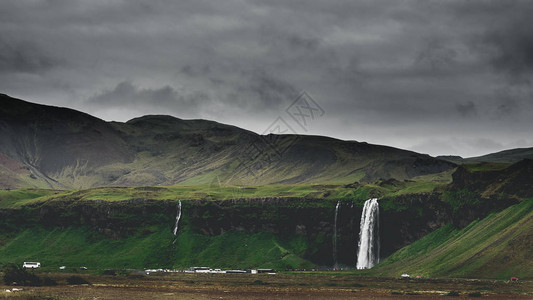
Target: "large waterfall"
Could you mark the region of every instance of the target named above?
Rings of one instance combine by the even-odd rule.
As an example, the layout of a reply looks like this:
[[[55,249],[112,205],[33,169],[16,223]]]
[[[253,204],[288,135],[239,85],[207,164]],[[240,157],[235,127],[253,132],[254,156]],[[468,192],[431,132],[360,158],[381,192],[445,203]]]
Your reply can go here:
[[[380,245],[379,236],[379,205],[376,197],[365,202],[361,218],[359,240],[358,246],[357,263],[356,265],[357,269],[367,269],[372,267],[379,262]]]
[[[181,217],[182,211],[182,206],[181,201],[178,201],[178,207],[177,212],[175,225],[173,231],[173,233],[176,237],[177,235],[179,223]]]
[[[334,267],[337,268],[337,242],[338,238],[337,227],[338,213],[341,201],[338,201],[335,208],[334,222],[334,226],[333,245],[333,255]]]

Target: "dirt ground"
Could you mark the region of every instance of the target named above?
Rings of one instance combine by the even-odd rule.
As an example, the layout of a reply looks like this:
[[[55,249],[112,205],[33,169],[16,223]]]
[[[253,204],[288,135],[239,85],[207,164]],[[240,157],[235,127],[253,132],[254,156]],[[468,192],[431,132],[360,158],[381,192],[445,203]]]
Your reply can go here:
[[[84,274],[43,274],[57,281],[59,285],[48,287],[17,287],[23,291],[7,292],[5,290],[13,290],[14,286],[0,286],[0,299],[37,299],[41,298],[60,299],[218,299],[390,299],[396,298],[409,299],[440,299],[447,294],[459,294],[454,299],[470,299],[478,297],[485,299],[533,299],[533,281],[514,282],[489,280],[455,279],[407,279],[364,277],[349,275],[303,274],[199,274],[173,273],[171,274],[154,274],[148,275],[134,274],[119,276],[111,276]],[[91,283],[86,285],[67,285],[66,278],[73,275],[80,276]]]

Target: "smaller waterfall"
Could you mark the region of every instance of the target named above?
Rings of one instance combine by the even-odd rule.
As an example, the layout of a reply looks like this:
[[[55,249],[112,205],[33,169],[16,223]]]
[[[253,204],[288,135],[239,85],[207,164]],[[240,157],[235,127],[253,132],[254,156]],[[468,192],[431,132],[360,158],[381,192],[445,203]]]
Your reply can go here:
[[[333,255],[334,267],[337,268],[337,246],[338,234],[337,227],[338,213],[340,206],[340,201],[338,201],[335,208],[334,222],[334,226],[333,245]]]
[[[365,202],[361,218],[359,240],[358,246],[357,263],[356,265],[357,269],[367,269],[372,267],[379,262],[380,245],[379,234],[379,205],[376,197]]]
[[[178,202],[178,207],[177,212],[175,225],[173,231],[173,233],[176,237],[178,232],[179,222],[181,217],[182,211],[182,205],[180,199]]]

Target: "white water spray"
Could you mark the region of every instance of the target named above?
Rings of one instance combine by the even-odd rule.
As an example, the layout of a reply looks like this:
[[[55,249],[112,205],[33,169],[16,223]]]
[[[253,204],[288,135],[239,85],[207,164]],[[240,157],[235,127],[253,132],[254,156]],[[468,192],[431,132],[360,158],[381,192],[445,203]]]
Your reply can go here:
[[[334,266],[337,267],[337,239],[338,241],[337,227],[338,213],[340,205],[340,201],[338,201],[335,208],[334,222],[334,226],[333,245],[333,256]]]
[[[379,234],[379,205],[376,197],[365,201],[360,224],[360,230],[358,248],[357,263],[356,265],[357,269],[366,269],[371,268],[379,262],[380,245]]]
[[[173,231],[173,233],[176,237],[177,235],[179,223],[181,217],[182,211],[182,207],[180,199],[178,202],[178,207],[176,219],[175,225]]]

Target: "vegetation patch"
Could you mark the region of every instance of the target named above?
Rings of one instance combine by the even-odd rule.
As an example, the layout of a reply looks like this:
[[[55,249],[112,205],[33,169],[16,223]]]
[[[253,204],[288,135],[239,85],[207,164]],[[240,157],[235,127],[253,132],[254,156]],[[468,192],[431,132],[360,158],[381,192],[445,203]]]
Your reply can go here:
[[[3,280],[6,285],[11,285],[34,286],[41,286],[43,282],[41,278],[34,274],[29,272],[24,268],[13,264],[9,264],[3,268],[4,277]]]
[[[72,276],[71,276],[66,279],[67,283],[67,284],[72,285],[91,284],[88,281],[83,278],[79,276],[74,275]]]
[[[475,221],[463,229],[458,229],[451,225],[447,225],[433,232],[396,252],[370,271],[369,274],[395,276],[403,273],[416,274],[425,277],[439,277],[448,276],[453,277],[492,278],[507,279],[512,276],[527,278],[533,278],[533,261],[522,258],[530,250],[530,230],[533,226],[533,199],[527,199],[498,213],[494,213],[481,220]]]

